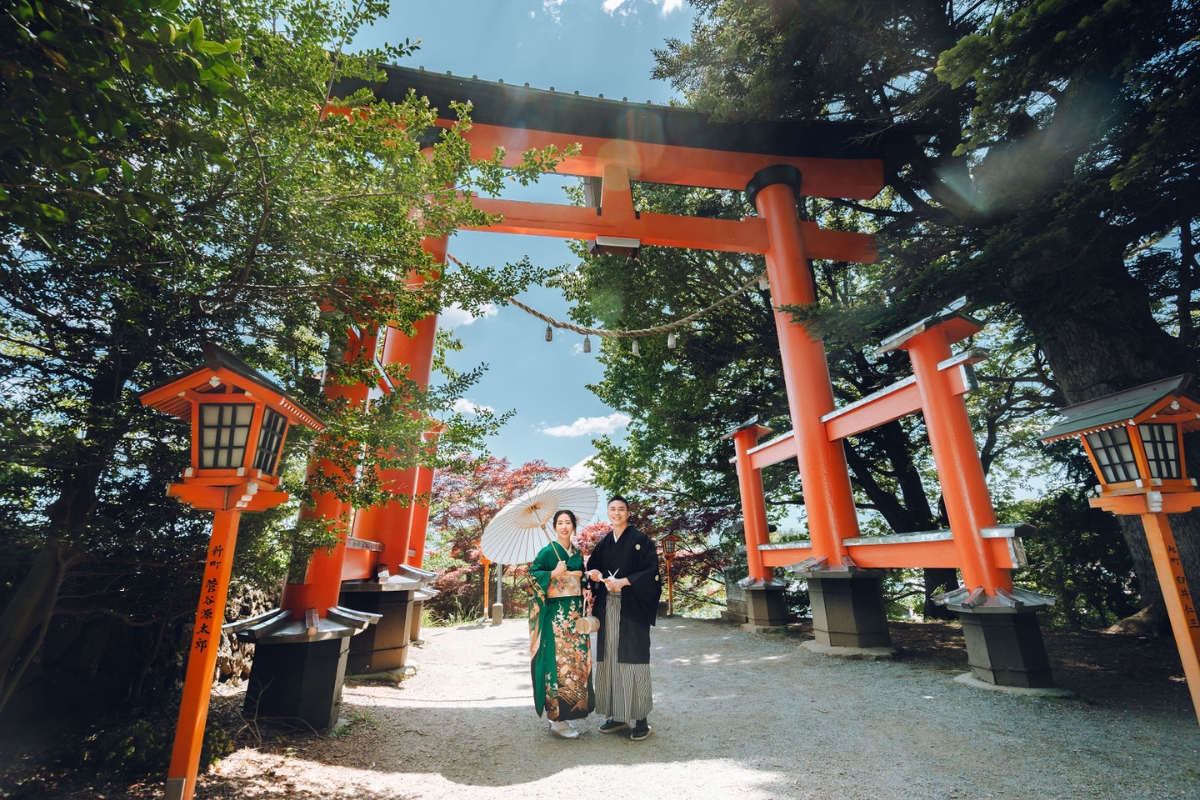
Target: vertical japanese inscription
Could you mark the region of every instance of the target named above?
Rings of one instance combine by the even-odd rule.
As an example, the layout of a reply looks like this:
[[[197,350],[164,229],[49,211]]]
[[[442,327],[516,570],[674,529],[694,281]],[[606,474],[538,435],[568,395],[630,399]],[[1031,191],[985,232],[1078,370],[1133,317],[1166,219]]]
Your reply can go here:
[[[1200,617],[1197,613],[1183,570],[1182,563],[1176,546],[1172,543],[1167,543],[1166,550],[1171,574],[1182,602],[1182,609],[1189,629],[1200,630]]]
[[[202,594],[197,621],[193,636],[193,649],[200,653],[206,652],[209,648],[214,622],[214,613],[213,608],[217,603],[217,596],[220,584],[220,572],[224,547],[220,545],[212,545],[208,553],[203,581]]]

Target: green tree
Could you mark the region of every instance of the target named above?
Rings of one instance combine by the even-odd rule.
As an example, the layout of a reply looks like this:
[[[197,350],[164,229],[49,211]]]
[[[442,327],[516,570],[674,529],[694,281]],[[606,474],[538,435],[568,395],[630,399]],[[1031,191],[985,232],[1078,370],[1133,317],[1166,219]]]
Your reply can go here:
[[[882,127],[905,122],[931,123],[934,136],[910,165],[890,165],[890,191],[873,204],[840,203],[874,219],[886,257],[870,288],[845,303],[799,314],[823,331],[858,331],[860,341],[885,333],[964,293],[979,306],[1010,310],[1038,349],[1057,400],[1074,403],[1196,367],[1193,310],[1197,142],[1193,123],[1197,65],[1194,37],[1200,10],[1192,3],[1013,0],[1009,2],[934,2],[922,0],[883,4],[854,0],[692,0],[699,13],[690,42],[672,41],[658,54],[657,76],[671,80],[693,106],[722,118],[764,117],[872,120]],[[1123,520],[1122,529],[1138,569],[1151,618],[1159,610],[1158,591],[1139,524]],[[1200,528],[1189,514],[1178,531],[1190,575],[1200,576]],[[1174,309],[1155,302],[1174,293]],[[1173,253],[1168,236],[1181,243]]]
[[[410,46],[350,53],[354,32],[387,12],[380,0],[353,3],[221,0],[184,6],[168,0],[161,4],[32,4],[33,16],[17,7],[19,45],[2,64],[5,124],[19,126],[0,225],[0,370],[7,390],[0,404],[0,490],[6,626],[0,633],[0,709],[8,702],[58,613],[111,615],[127,624],[159,627],[151,658],[171,662],[172,627],[200,575],[204,519],[163,500],[161,486],[177,477],[185,461],[183,427],[137,405],[136,394],[198,363],[200,342],[215,340],[272,375],[330,422],[330,435],[317,441],[319,452],[361,469],[359,481],[341,486],[318,474],[315,485],[331,486],[361,507],[380,497],[374,462],[383,457],[394,467],[430,460],[420,439],[428,415],[448,411],[452,398],[478,374],[453,375],[443,389],[420,393],[399,370],[390,375],[398,390],[372,403],[368,414],[326,401],[315,378],[324,363],[330,381],[378,380],[371,353],[345,364],[339,356],[347,331],[394,322],[404,327],[454,301],[468,308],[515,293],[541,273],[526,264],[442,273],[420,246],[424,238],[489,221],[468,202],[474,191],[496,192],[509,176],[526,182],[556,162],[554,152],[531,153],[517,170],[471,158],[460,131],[470,124],[468,107],[440,110],[459,117],[459,128],[421,142],[436,113],[415,95],[398,104],[376,103],[367,91],[336,98],[339,79],[377,80],[379,63],[407,52]],[[311,527],[287,533],[281,512],[245,526],[238,557],[258,556],[247,572],[276,579],[297,536],[302,548],[328,543],[328,532]],[[476,446],[496,417],[447,415],[443,445],[452,453]],[[45,100],[20,109],[26,66]],[[309,440],[297,431],[288,452],[302,458]],[[67,131],[51,112],[78,116]],[[408,287],[413,271],[428,280],[422,289]],[[307,491],[293,478],[288,486],[298,498]]]

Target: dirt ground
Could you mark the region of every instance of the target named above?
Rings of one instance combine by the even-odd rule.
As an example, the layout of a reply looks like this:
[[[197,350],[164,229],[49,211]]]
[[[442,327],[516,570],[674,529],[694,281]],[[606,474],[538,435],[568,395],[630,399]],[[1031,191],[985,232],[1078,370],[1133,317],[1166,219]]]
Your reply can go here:
[[[335,736],[268,731],[262,740],[243,729],[240,748],[201,779],[197,798],[524,798],[555,797],[578,793],[614,798],[746,797],[751,798],[1200,798],[1200,733],[1172,641],[1082,632],[1045,632],[1058,683],[1080,695],[1070,700],[1034,699],[972,689],[951,680],[967,668],[961,633],[955,625],[892,624],[893,639],[905,656],[894,662],[852,662],[808,653],[797,646],[810,635],[803,625],[782,634],[751,634],[724,622],[675,618],[661,620],[653,635],[654,733],[645,742],[631,742],[625,734],[602,735],[595,716],[578,725],[584,734],[574,742],[553,738],[531,707],[526,622],[425,630],[426,643],[410,655],[417,673],[400,684],[349,683],[343,697],[344,726]],[[161,798],[162,780],[135,782],[42,770],[27,762],[0,780],[0,797]],[[228,722],[240,703],[240,695],[228,693],[217,699],[217,715]]]

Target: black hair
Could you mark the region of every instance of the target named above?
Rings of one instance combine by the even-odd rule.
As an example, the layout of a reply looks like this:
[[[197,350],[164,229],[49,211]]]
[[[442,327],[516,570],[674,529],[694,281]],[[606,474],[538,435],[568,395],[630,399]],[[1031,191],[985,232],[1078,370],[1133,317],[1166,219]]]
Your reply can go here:
[[[629,504],[628,500],[624,497],[620,495],[614,495],[608,499],[608,506],[615,501],[621,501],[625,506],[628,511],[629,509]]]
[[[577,519],[575,514],[570,510],[563,509],[555,512],[555,513],[552,519],[552,527],[556,527],[558,518],[562,515],[567,515],[570,519],[572,523],[573,529],[577,529]]]

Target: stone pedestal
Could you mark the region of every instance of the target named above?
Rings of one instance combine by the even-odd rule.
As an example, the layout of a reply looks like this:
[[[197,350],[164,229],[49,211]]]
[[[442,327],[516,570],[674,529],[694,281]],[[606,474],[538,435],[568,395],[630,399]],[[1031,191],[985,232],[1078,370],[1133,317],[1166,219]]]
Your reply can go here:
[[[884,607],[882,586],[883,570],[833,571],[803,572],[807,580],[813,619],[814,636],[817,643],[831,647],[872,648],[891,647],[891,642]]]
[[[379,672],[403,668],[406,663],[412,631],[413,591],[349,591],[344,589],[340,597],[340,605],[351,609],[379,614],[381,618],[377,623],[351,639],[346,671],[351,675]]]
[[[410,642],[420,644],[424,641],[420,637],[424,600],[419,591],[413,601],[411,613]]]
[[[772,582],[766,583],[755,583],[744,587],[745,604],[747,621],[745,625],[756,630],[776,628],[780,629],[785,628],[787,611],[783,585]]]
[[[982,587],[960,587],[932,598],[934,602],[945,606],[957,614],[961,622],[973,677],[984,684],[1022,689],[1049,689],[1055,687],[1036,612],[1054,605],[1057,598],[1017,587],[1010,590],[998,589],[989,596]]]
[[[244,708],[247,717],[270,717],[305,722],[320,731],[334,727],[339,716],[343,682],[351,638],[347,636],[318,641],[274,644],[257,643]]]
[[[961,621],[972,675],[979,680],[992,685],[1026,688],[1050,688],[1055,686],[1036,613],[1031,610],[997,612],[990,609],[981,611],[967,611],[955,609]]]
[[[504,617],[504,608],[502,603],[493,603],[490,610],[491,624],[492,626],[500,625]]]

